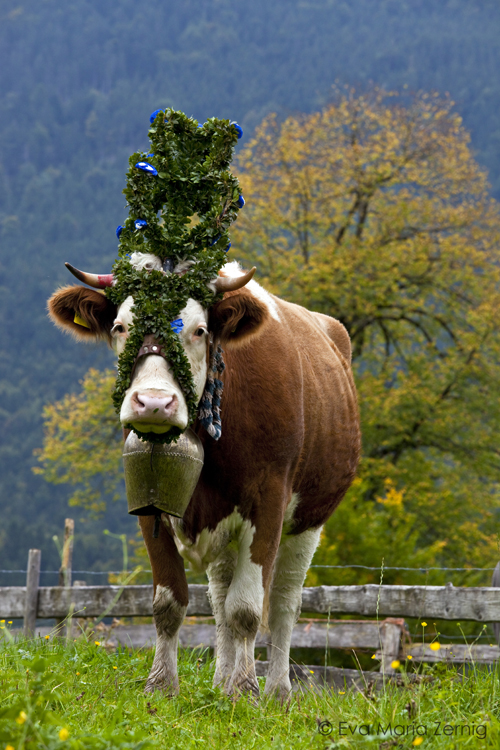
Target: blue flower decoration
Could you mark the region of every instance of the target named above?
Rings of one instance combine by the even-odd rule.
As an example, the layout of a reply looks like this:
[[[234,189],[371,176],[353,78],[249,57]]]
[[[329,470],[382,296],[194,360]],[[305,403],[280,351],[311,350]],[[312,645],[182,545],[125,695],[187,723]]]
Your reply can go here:
[[[159,175],[155,167],[146,162],[139,162],[135,164],[135,167],[155,176]]]
[[[116,235],[119,240],[121,234],[123,230],[123,226],[121,225],[119,225],[116,229]]]
[[[230,123],[235,129],[238,135],[237,136],[239,140],[243,135],[243,131],[241,127],[237,122],[234,121]]]
[[[225,252],[227,253],[231,247],[231,243],[230,242],[226,248],[225,247]]]
[[[237,202],[236,202],[240,209],[241,208],[245,205],[245,199],[244,201],[243,195],[240,194],[238,199]]]
[[[184,326],[182,319],[183,318],[178,318],[170,323],[172,329],[176,334],[180,334]]]
[[[160,109],[156,109],[150,116],[150,122],[152,125],[158,113],[162,111]]]
[[[136,230],[142,230],[147,226],[147,222],[146,221],[141,219],[138,219],[134,221],[134,225]]]

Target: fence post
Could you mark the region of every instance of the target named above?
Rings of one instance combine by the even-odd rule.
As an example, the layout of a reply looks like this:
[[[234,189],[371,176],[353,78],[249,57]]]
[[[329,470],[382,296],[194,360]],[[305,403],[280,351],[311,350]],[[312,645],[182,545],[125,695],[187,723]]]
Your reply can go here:
[[[73,550],[74,528],[74,520],[69,518],[65,519],[64,536],[64,540],[61,565],[59,571],[59,579],[58,586],[71,587],[72,577],[72,558]]]
[[[71,588],[72,576],[72,558],[73,550],[74,528],[74,520],[66,517],[64,529],[64,540],[62,554],[61,565],[59,571],[59,576],[58,585],[67,588]],[[63,636],[64,627],[63,624],[66,618],[56,618],[56,635]]]
[[[73,615],[75,607],[75,603],[72,601],[70,605],[70,610],[66,627],[66,639],[69,643],[73,637],[73,636],[77,636],[84,631],[84,627],[85,621],[83,618],[79,617],[76,618],[76,624],[74,621]],[[82,580],[74,580],[72,589],[73,587],[87,586],[86,581]],[[75,624],[80,630],[79,634],[77,630],[75,633]]]
[[[398,659],[400,648],[403,629],[403,620],[398,621],[393,618],[387,618],[380,624],[380,658],[381,656],[380,673],[387,675],[394,674],[396,670],[391,665],[392,662]]]
[[[35,633],[37,613],[39,584],[41,564],[41,551],[36,549],[30,549],[29,553],[27,570],[26,591],[24,618],[24,635],[31,638]]]
[[[491,587],[500,587],[500,561],[496,566],[493,573]],[[491,624],[492,626],[497,644],[500,645],[500,623],[496,622]]]

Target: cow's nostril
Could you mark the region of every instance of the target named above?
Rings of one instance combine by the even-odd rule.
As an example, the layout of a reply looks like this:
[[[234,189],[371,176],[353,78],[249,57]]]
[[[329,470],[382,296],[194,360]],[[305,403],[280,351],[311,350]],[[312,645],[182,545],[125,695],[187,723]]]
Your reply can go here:
[[[175,396],[162,396],[136,392],[132,398],[132,403],[134,411],[143,418],[153,419],[153,421],[167,417],[176,409],[175,404],[176,400]]]

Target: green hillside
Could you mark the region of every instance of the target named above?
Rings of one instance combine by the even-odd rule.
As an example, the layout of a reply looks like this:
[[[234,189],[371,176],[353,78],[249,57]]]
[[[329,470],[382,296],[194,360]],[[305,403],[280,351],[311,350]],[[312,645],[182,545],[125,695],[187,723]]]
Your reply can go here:
[[[366,87],[371,81],[389,88],[449,91],[471,133],[478,160],[488,168],[495,195],[500,195],[499,139],[500,5],[492,0],[448,0],[437,4],[431,0],[330,0],[235,3],[224,0],[147,0],[140,4],[127,0],[104,3],[93,0],[72,0],[63,4],[54,0],[3,2],[0,8],[0,284],[0,378],[2,439],[0,449],[0,568],[24,568],[28,547],[42,545],[44,568],[55,568],[58,560],[51,536],[60,530],[67,509],[65,488],[49,486],[31,472],[33,449],[41,444],[41,411],[43,403],[78,388],[78,381],[91,364],[102,368],[113,361],[105,349],[77,346],[50,325],[45,312],[45,300],[59,283],[70,283],[63,261],[94,271],[109,271],[117,249],[115,228],[126,216],[122,193],[129,154],[146,145],[150,111],[168,105],[203,120],[210,115],[238,120],[247,137],[265,114],[315,110],[332,97],[332,83]],[[76,546],[75,567],[108,567],[119,562],[119,546],[102,535],[103,523],[89,524]],[[121,505],[103,522],[110,528],[131,531],[136,527]],[[0,582],[21,582],[5,575]]]

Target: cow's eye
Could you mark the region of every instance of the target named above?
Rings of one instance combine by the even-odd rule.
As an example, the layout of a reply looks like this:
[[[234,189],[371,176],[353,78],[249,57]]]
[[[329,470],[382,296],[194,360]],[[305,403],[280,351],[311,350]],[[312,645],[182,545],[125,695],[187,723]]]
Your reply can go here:
[[[204,335],[206,331],[206,329],[202,327],[199,327],[195,332],[194,336],[200,337]]]
[[[124,328],[122,324],[121,323],[117,323],[112,327],[111,332],[112,335],[117,334],[124,333]]]

